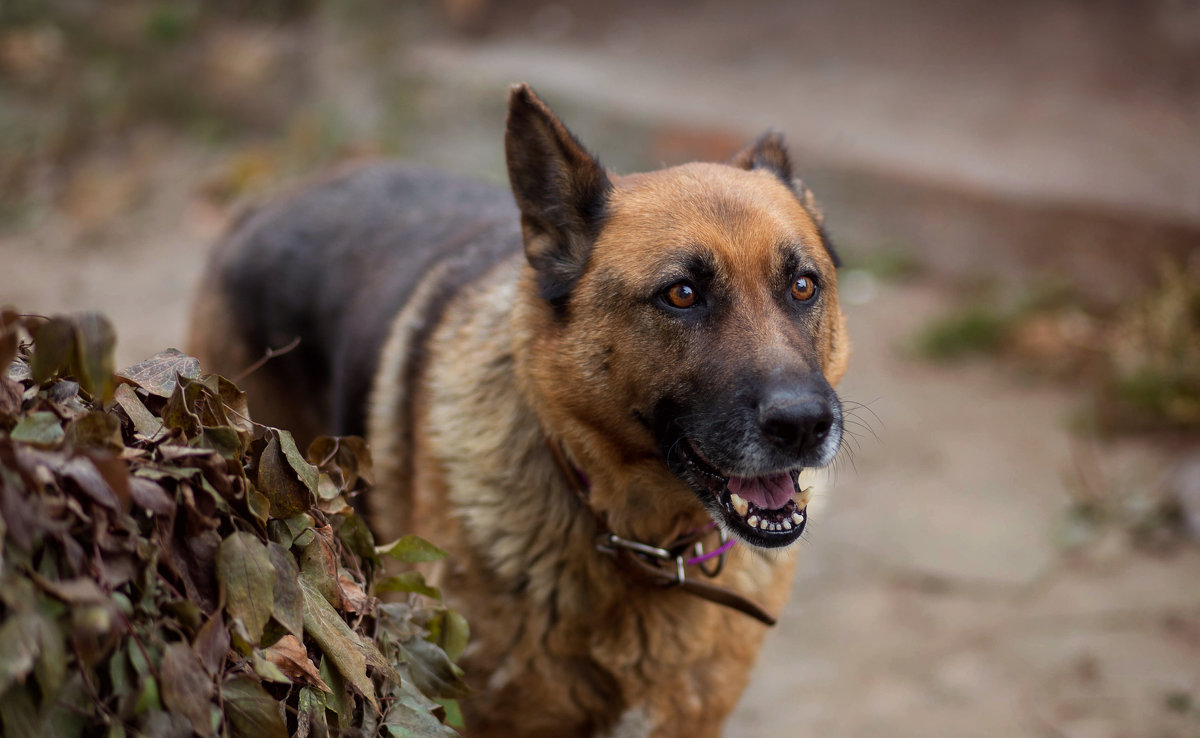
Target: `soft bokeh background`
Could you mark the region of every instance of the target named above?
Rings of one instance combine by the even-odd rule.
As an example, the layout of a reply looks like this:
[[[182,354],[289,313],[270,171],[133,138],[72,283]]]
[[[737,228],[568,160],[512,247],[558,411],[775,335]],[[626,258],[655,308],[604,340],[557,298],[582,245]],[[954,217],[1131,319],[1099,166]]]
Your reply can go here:
[[[442,0],[378,3],[321,0],[2,0],[0,4],[0,302],[38,313],[100,308],[117,324],[123,365],[182,342],[188,301],[209,244],[240,209],[339,161],[386,154],[420,160],[504,184],[501,132],[507,83],[528,80],[609,167],[628,172],[695,159],[722,159],[769,126],[786,133],[799,170],[825,205],[830,228],[848,263],[841,277],[857,353],[841,392],[852,403],[851,439],[803,544],[794,597],[726,735],[1184,737],[1200,736],[1200,59],[1200,4],[1196,0],[805,2]]]

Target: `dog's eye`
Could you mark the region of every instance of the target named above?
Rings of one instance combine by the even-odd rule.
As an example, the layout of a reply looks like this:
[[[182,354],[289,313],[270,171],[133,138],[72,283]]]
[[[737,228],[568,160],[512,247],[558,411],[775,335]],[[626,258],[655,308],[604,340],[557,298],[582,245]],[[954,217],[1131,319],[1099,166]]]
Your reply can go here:
[[[673,307],[681,309],[691,308],[695,303],[697,298],[695,289],[689,282],[683,281],[673,285],[665,292],[665,300]]]
[[[794,282],[791,289],[791,293],[794,299],[802,302],[810,300],[813,298],[816,292],[816,284],[814,280],[808,277],[799,277]]]

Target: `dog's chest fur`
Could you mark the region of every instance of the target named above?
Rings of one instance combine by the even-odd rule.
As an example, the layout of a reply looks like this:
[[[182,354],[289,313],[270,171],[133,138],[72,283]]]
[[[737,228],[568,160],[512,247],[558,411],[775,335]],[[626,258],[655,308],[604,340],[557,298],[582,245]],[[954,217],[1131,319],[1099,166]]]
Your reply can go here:
[[[739,697],[766,628],[741,614],[680,593],[630,582],[596,546],[597,529],[550,456],[541,424],[522,394],[513,323],[522,313],[496,307],[519,305],[520,261],[503,262],[449,300],[422,353],[411,346],[413,323],[422,312],[419,293],[395,323],[381,365],[395,368],[378,378],[370,407],[369,434],[377,456],[391,464],[408,464],[408,469],[380,468],[378,477],[389,486],[374,491],[373,519],[386,530],[417,532],[448,548],[451,558],[433,575],[453,607],[464,613],[472,625],[472,642],[462,660],[470,680],[485,690],[465,703],[472,735],[516,735],[516,726],[495,720],[497,716],[521,716],[520,735],[710,735]],[[791,554],[766,555],[735,549],[719,581],[779,611],[787,589],[769,585],[791,579]],[[421,372],[408,371],[412,361],[421,361]]]

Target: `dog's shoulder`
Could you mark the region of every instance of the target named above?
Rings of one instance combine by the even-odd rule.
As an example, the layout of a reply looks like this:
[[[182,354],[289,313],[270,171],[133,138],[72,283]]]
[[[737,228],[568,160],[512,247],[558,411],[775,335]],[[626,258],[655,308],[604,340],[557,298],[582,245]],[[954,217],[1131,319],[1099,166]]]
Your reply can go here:
[[[299,340],[295,350],[272,361],[267,370],[299,397],[320,403],[321,433],[364,434],[364,409],[372,374],[393,317],[400,312],[437,262],[450,263],[456,279],[445,280],[450,289],[506,255],[520,252],[520,235],[512,195],[499,187],[409,163],[371,162],[340,169],[244,214],[216,247],[201,293],[220,303],[222,313],[233,317],[225,330],[245,349],[240,355],[254,357]]]

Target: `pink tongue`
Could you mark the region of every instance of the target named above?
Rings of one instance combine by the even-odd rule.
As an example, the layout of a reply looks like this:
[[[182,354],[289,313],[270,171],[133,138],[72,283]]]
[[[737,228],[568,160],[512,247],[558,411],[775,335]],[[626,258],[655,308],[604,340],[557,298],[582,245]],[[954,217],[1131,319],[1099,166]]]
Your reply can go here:
[[[728,481],[728,490],[764,510],[775,510],[781,508],[791,499],[795,492],[795,488],[790,474],[784,472],[763,477],[747,478],[731,476]]]

